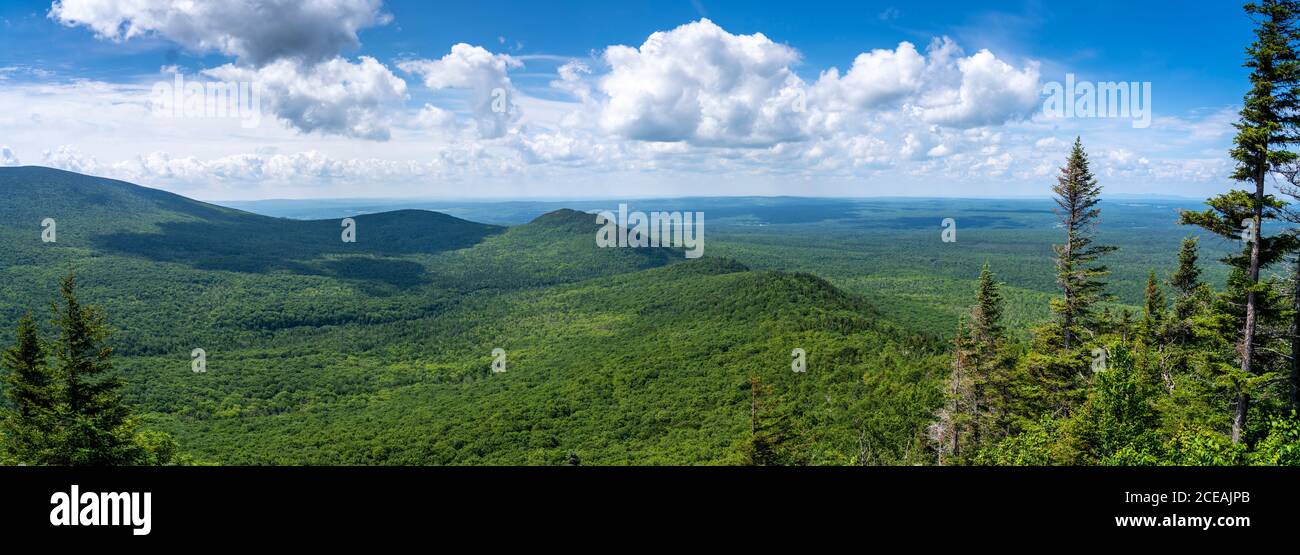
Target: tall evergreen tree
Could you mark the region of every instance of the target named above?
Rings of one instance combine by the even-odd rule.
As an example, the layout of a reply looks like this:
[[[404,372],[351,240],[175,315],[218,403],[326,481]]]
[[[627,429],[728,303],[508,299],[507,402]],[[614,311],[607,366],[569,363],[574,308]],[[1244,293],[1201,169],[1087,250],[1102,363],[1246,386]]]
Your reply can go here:
[[[120,394],[121,380],[110,376],[112,348],[106,345],[109,332],[103,314],[98,308],[81,304],[76,297],[76,276],[68,275],[60,284],[61,303],[55,303],[54,310],[60,333],[54,352],[57,362],[55,373],[61,396],[58,416],[61,428],[60,448],[44,463],[60,465],[126,465],[139,463],[143,455],[135,440],[136,424]]]
[[[1162,365],[1162,378],[1166,387],[1171,390],[1175,387],[1175,377],[1187,374],[1191,369],[1192,360],[1204,346],[1196,344],[1195,330],[1198,324],[1193,320],[1213,305],[1214,293],[1200,278],[1198,239],[1194,235],[1183,238],[1178,255],[1178,266],[1166,283],[1170,287],[1172,298],[1172,307],[1165,330],[1165,340],[1171,348],[1166,364]]]
[[[939,445],[941,459],[944,464],[959,464],[973,458],[979,450],[996,442],[1006,434],[1012,406],[1011,360],[1007,352],[1007,340],[1003,323],[1004,301],[1000,288],[989,265],[985,262],[978,281],[975,302],[970,311],[969,324],[965,318],[959,324],[957,336],[954,340],[953,365],[948,384],[948,403],[940,412],[938,424],[931,431],[931,436]]]
[[[1153,269],[1149,274],[1145,290],[1144,323],[1150,333],[1155,333],[1164,320],[1167,307],[1167,301],[1157,279],[1156,273]]]
[[[1199,258],[1197,238],[1189,236],[1183,239],[1178,256],[1178,266],[1175,272],[1169,277],[1168,284],[1174,292],[1173,306],[1175,319],[1181,322],[1190,319],[1196,308],[1196,298],[1201,288],[1200,275],[1200,270],[1197,264]]]
[[[1004,310],[1004,301],[1000,290],[1000,286],[991,270],[989,263],[985,262],[978,280],[976,302],[971,311],[971,326],[972,338],[978,346],[984,350],[984,354],[992,355],[1006,337],[1002,322],[1002,318]]]
[[[1297,84],[1300,80],[1300,65],[1297,61],[1296,43],[1300,4],[1297,0],[1261,0],[1246,5],[1245,10],[1256,21],[1255,40],[1248,48],[1245,67],[1250,68],[1251,89],[1245,97],[1231,154],[1236,162],[1233,179],[1247,185],[1247,190],[1233,190],[1209,200],[1210,211],[1184,213],[1182,220],[1229,238],[1235,238],[1245,232],[1247,241],[1240,255],[1229,257],[1228,262],[1244,270],[1245,306],[1239,342],[1240,357],[1238,383],[1245,383],[1261,371],[1256,366],[1256,334],[1260,309],[1260,271],[1278,258],[1290,245],[1285,237],[1264,237],[1264,222],[1276,218],[1282,204],[1264,191],[1268,174],[1294,162],[1297,156],[1287,148],[1297,142]],[[1241,443],[1251,398],[1249,389],[1243,388],[1237,392],[1232,415],[1232,442]]]
[[[50,449],[55,434],[54,419],[57,398],[52,373],[46,361],[46,351],[40,340],[36,323],[28,313],[20,319],[17,327],[16,344],[5,351],[0,359],[0,365],[7,371],[3,379],[7,386],[6,394],[11,406],[0,410],[0,432],[6,440],[0,446],[4,448],[7,457],[20,462],[40,460]]]
[[[1063,350],[1067,352],[1079,346],[1082,337],[1090,332],[1095,324],[1094,306],[1104,298],[1105,283],[1100,279],[1108,274],[1107,266],[1096,263],[1100,256],[1112,251],[1115,247],[1094,245],[1095,228],[1100,212],[1099,205],[1101,188],[1090,170],[1088,158],[1080,139],[1076,138],[1066,164],[1062,169],[1053,190],[1056,195],[1057,213],[1061,227],[1065,229],[1066,239],[1064,245],[1055,245],[1057,280],[1064,296],[1052,300],[1052,308],[1059,318]]]
[[[1289,286],[1290,294],[1291,324],[1289,330],[1290,352],[1290,370],[1287,388],[1288,399],[1291,410],[1300,415],[1300,253],[1294,256],[1294,264]]]
[[[976,440],[981,447],[999,439],[1006,433],[1012,407],[1012,381],[1011,370],[1013,363],[1007,349],[1008,341],[1003,323],[1005,301],[995,277],[987,261],[982,268],[977,287],[976,301],[971,312],[970,328],[973,347],[975,416],[976,420]]]
[[[968,442],[968,431],[972,418],[969,410],[971,395],[971,371],[972,343],[969,330],[964,317],[960,317],[958,322],[956,334],[952,342],[953,347],[951,368],[945,389],[946,402],[937,413],[935,423],[929,428],[929,436],[937,451],[939,465],[949,465],[960,464],[967,453],[963,442]]]

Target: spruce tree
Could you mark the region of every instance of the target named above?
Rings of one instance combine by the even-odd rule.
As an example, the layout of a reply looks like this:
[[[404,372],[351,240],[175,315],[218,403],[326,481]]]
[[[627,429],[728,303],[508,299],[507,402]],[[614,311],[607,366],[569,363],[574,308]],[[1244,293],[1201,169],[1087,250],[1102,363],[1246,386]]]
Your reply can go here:
[[[1296,48],[1297,22],[1300,18],[1300,3],[1295,0],[1261,0],[1246,5],[1245,10],[1256,21],[1255,40],[1248,48],[1245,66],[1250,69],[1251,88],[1245,97],[1231,154],[1237,164],[1231,178],[1247,186],[1247,190],[1233,190],[1208,200],[1211,210],[1183,213],[1183,223],[1196,225],[1231,239],[1247,234],[1242,253],[1226,260],[1243,271],[1245,303],[1239,338],[1239,375],[1232,377],[1235,383],[1248,383],[1262,371],[1256,365],[1256,335],[1260,310],[1260,272],[1291,246],[1286,237],[1266,237],[1263,232],[1265,222],[1276,218],[1282,204],[1265,191],[1267,175],[1296,161],[1296,154],[1287,148],[1296,143],[1297,107],[1296,87],[1300,74]],[[1251,400],[1249,387],[1236,391],[1232,417],[1232,442],[1241,443]]]
[[[1189,236],[1183,239],[1178,256],[1178,266],[1175,272],[1169,277],[1168,284],[1174,292],[1173,310],[1175,319],[1180,323],[1191,318],[1196,309],[1196,300],[1202,285],[1200,281],[1200,270],[1197,265],[1199,256],[1197,238]]]
[[[929,430],[930,439],[937,449],[939,465],[960,465],[970,454],[965,445],[970,442],[970,428],[973,421],[971,412],[972,388],[973,341],[964,317],[959,319],[956,334],[953,340],[952,361],[950,372],[945,389],[946,400],[944,406],[940,408],[936,416],[936,421]]]
[[[0,410],[0,432],[5,440],[2,444],[6,457],[15,461],[24,463],[40,461],[51,449],[51,445],[56,436],[54,422],[56,395],[52,374],[46,360],[46,351],[40,340],[36,324],[29,313],[18,321],[15,345],[4,351],[0,364],[7,372],[3,378],[10,407]]]
[[[1065,244],[1055,246],[1057,281],[1064,296],[1052,300],[1051,305],[1060,325],[1062,346],[1066,354],[1080,345],[1082,338],[1093,332],[1096,321],[1094,312],[1096,304],[1105,297],[1103,277],[1108,274],[1107,266],[1096,263],[1099,257],[1109,252],[1114,251],[1115,247],[1094,244],[1096,226],[1100,213],[1099,205],[1101,188],[1090,170],[1088,158],[1080,139],[1076,138],[1066,164],[1062,169],[1053,190],[1056,195],[1057,213],[1061,226],[1066,232]]]
[[[985,261],[978,280],[976,302],[971,311],[971,326],[972,338],[983,353],[991,357],[1005,338],[1005,332],[1002,323],[1002,318],[1004,310],[1004,301],[1000,289],[1000,285],[996,281],[989,264]]]
[[[120,394],[121,380],[111,376],[111,348],[105,344],[109,334],[104,316],[98,308],[81,304],[76,297],[76,276],[68,275],[60,284],[61,303],[54,304],[55,322],[61,331],[53,349],[57,362],[55,373],[60,395],[58,414],[61,430],[60,446],[45,463],[59,465],[135,465],[143,459],[142,449],[135,443],[136,424]]]
[[[1011,361],[1007,351],[1007,341],[1002,321],[1004,303],[1000,285],[986,262],[981,271],[976,290],[976,300],[970,311],[969,322],[963,318],[953,343],[953,365],[948,384],[948,403],[940,412],[938,424],[931,432],[945,464],[960,464],[974,458],[978,451],[994,444],[1006,434],[1012,406]]]
[[[976,302],[971,312],[971,336],[974,352],[974,391],[976,435],[975,439],[982,448],[1001,438],[1006,432],[1009,422],[1012,405],[1011,361],[1007,351],[1007,338],[1002,320],[1005,308],[1000,286],[986,261],[982,269],[977,288]]]
[[[1148,340],[1156,339],[1162,332],[1162,326],[1164,322],[1167,308],[1167,301],[1158,281],[1155,271],[1151,270],[1149,274],[1145,289],[1145,300],[1142,326]]]
[[[1214,292],[1200,278],[1198,239],[1192,235],[1183,239],[1178,255],[1178,266],[1166,283],[1170,288],[1172,299],[1172,309],[1165,327],[1164,341],[1168,346],[1166,361],[1162,366],[1162,379],[1167,389],[1172,390],[1178,377],[1187,375],[1192,369],[1192,360],[1202,354],[1207,346],[1198,341],[1195,332],[1198,325],[1196,319],[1214,304]]]

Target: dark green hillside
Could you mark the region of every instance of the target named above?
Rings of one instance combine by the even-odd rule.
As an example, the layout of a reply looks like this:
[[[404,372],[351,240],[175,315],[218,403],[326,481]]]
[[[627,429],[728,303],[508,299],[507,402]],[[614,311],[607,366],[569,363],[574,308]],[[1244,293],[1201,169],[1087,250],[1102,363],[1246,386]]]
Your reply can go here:
[[[869,307],[812,276],[750,271],[733,262],[706,258],[662,268],[550,288],[475,298],[440,316],[392,324],[324,330],[309,336],[282,334],[267,346],[213,357],[208,375],[188,376],[182,364],[161,359],[139,359],[133,372],[153,386],[138,390],[141,403],[155,411],[154,424],[175,434],[201,458],[241,464],[556,464],[573,451],[587,464],[734,464],[749,429],[749,375],[761,376],[790,415],[803,455],[809,463],[906,463],[925,458],[919,437],[942,398],[938,385],[945,368],[940,348],[880,321]],[[810,369],[804,374],[792,373],[790,351],[797,347],[807,350]],[[508,351],[507,373],[491,374],[491,352],[497,346]]]
[[[749,377],[761,377],[791,427],[792,454],[809,463],[902,463],[925,458],[919,435],[941,398],[937,384],[945,367],[938,347],[882,321],[873,309],[815,276],[751,270],[739,263],[708,257],[687,262],[681,250],[596,248],[594,215],[561,209],[509,229],[474,223],[437,213],[411,210],[357,216],[357,243],[342,243],[340,220],[298,221],[256,216],[129,184],[40,168],[0,169],[0,236],[7,248],[0,255],[0,339],[7,343],[18,315],[29,309],[41,314],[57,279],[72,268],[80,274],[85,300],[104,306],[118,332],[113,338],[129,399],[152,427],[173,433],[197,459],[224,463],[551,464],[574,452],[589,464],[701,464],[738,462],[749,431]],[[39,223],[47,216],[58,220],[58,243],[41,243]],[[797,375],[789,368],[794,347],[808,352],[809,372]],[[207,351],[208,373],[190,372],[190,351],[198,347]],[[491,374],[491,351],[499,347],[508,353],[508,372]]]
[[[26,310],[43,311],[48,300],[43,297],[69,269],[80,272],[84,295],[107,308],[120,332],[116,339],[119,353],[187,354],[195,343],[241,349],[284,329],[400,321],[443,312],[464,292],[487,288],[500,290],[566,282],[653,267],[680,259],[665,250],[596,249],[594,217],[567,210],[509,230],[430,212],[408,210],[357,216],[357,243],[342,242],[340,220],[301,221],[264,217],[211,205],[144,187],[49,168],[0,168],[0,243],[7,247],[0,252],[0,323],[11,324]],[[40,222],[48,216],[57,220],[58,242],[42,243]]]
[[[681,250],[666,248],[598,248],[594,242],[598,228],[594,215],[569,209],[563,209],[541,215],[530,223],[509,228],[506,232],[489,238],[473,248],[444,254],[431,270],[439,281],[464,284],[469,288],[488,288],[505,289],[540,286],[618,274],[661,266],[685,260]]]
[[[0,190],[9,201],[0,201],[0,214],[7,237],[21,253],[39,245],[56,252],[68,248],[92,248],[95,252],[117,254],[163,262],[177,262],[208,270],[226,270],[258,273],[283,269],[299,273],[320,273],[324,270],[304,263],[324,255],[374,254],[395,255],[438,252],[468,247],[505,228],[471,222],[433,212],[406,210],[356,217],[356,243],[343,243],[341,220],[300,221],[271,218],[190,200],[184,197],[115,180],[98,178],[47,168],[0,168]],[[47,217],[57,221],[58,244],[41,245],[39,224]],[[350,268],[345,264],[333,268],[337,272]]]

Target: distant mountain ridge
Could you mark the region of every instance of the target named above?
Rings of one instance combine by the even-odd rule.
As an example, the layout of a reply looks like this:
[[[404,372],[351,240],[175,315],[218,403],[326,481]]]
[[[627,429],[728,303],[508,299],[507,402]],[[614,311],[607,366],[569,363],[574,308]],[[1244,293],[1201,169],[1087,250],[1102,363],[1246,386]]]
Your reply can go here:
[[[61,275],[78,272],[83,300],[103,307],[114,329],[115,365],[128,383],[127,398],[151,426],[170,432],[199,460],[235,464],[552,464],[574,453],[590,464],[734,464],[750,427],[749,377],[763,377],[801,428],[817,429],[802,457],[819,464],[851,463],[864,433],[879,447],[871,453],[874,462],[910,462],[911,446],[941,398],[937,380],[942,366],[936,346],[885,321],[866,302],[813,275],[760,270],[715,255],[687,261],[678,249],[597,247],[595,215],[574,209],[556,209],[507,228],[422,210],[400,210],[355,216],[357,241],[342,242],[342,220],[291,220],[257,215],[123,182],[44,168],[0,168],[0,345],[9,344],[18,315],[45,311]],[[508,372],[493,374],[489,357],[498,347],[509,354]],[[207,373],[191,373],[189,356],[196,347],[207,352]],[[808,351],[808,375],[790,372],[795,347]],[[41,242],[41,220],[57,221],[57,241]]]

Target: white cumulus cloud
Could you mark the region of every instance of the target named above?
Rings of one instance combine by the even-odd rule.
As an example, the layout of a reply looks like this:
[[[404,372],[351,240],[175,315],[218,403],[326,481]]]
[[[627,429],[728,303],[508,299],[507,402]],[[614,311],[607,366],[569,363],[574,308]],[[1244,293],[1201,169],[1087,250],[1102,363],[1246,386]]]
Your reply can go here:
[[[406,99],[406,83],[373,58],[362,56],[358,62],[350,62],[340,57],[312,65],[305,65],[294,60],[281,60],[258,68],[229,64],[204,71],[206,75],[225,81],[250,82],[261,86],[271,111],[301,131],[330,133],[371,140],[387,140],[390,136],[390,107]]]
[[[236,57],[247,63],[257,66],[284,58],[295,58],[308,64],[335,57],[341,50],[360,46],[357,34],[360,29],[387,23],[392,17],[381,11],[381,0],[224,0],[219,2],[184,0],[56,0],[51,6],[49,17],[67,26],[85,26],[104,39],[120,42],[141,36],[158,35],[197,52],[214,51]]]
[[[879,49],[857,55],[849,71],[841,77],[836,67],[823,72],[816,85],[819,97],[844,109],[860,109],[873,108],[885,103],[896,101],[913,94],[921,87],[927,61],[910,42],[901,42],[895,50]]]
[[[419,59],[400,62],[397,66],[403,71],[418,75],[423,79],[424,85],[433,90],[448,89],[467,89],[471,95],[472,110],[481,138],[497,138],[505,135],[512,123],[518,120],[519,112],[514,100],[515,92],[507,73],[510,68],[522,67],[522,63],[508,55],[492,53],[482,47],[460,43],[453,46],[450,53],[437,60]]]
[[[51,5],[49,17],[69,27],[84,26],[94,31],[98,37],[115,42],[156,35],[200,53],[217,52],[234,57],[236,62],[205,71],[209,77],[261,85],[272,113],[297,130],[375,140],[388,140],[390,120],[385,105],[405,99],[406,83],[372,57],[361,56],[355,63],[340,55],[342,50],[359,47],[358,30],[387,23],[392,17],[381,11],[381,0],[231,0],[220,2],[181,0],[58,0]]]
[[[988,50],[982,50],[973,55],[958,59],[956,65],[960,78],[959,83],[936,87],[919,112],[924,121],[959,128],[967,128],[1001,124],[1009,121],[1028,118],[1041,104],[1038,65],[1032,63],[1019,70],[999,59]]]
[[[653,33],[639,48],[619,45],[606,48],[603,58],[611,70],[599,78],[599,89],[602,94],[600,124],[606,131],[631,139],[653,141],[685,141],[695,144],[769,143],[798,138],[802,133],[800,108],[803,83],[789,67],[800,59],[797,50],[774,42],[762,34],[738,35],[729,33],[706,18],[669,31]]]

